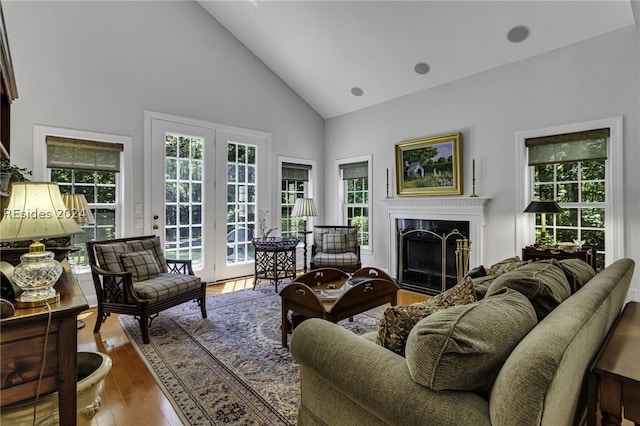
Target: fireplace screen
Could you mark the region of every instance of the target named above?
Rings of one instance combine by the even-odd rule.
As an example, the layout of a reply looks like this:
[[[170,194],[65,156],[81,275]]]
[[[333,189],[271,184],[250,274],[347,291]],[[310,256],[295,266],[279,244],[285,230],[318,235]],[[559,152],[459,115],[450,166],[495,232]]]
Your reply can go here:
[[[468,270],[469,250],[469,243],[467,237],[469,230],[469,222],[420,220],[410,219],[398,219],[398,278],[403,288],[428,294],[437,294],[455,285]]]

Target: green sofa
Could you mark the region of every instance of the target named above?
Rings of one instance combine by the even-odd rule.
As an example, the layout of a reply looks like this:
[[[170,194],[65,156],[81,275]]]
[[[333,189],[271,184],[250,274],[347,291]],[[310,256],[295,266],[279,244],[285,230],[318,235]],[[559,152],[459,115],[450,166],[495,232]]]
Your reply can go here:
[[[410,347],[415,336],[408,337],[406,358],[375,343],[375,336],[358,336],[330,322],[317,319],[306,320],[294,330],[291,340],[291,354],[301,367],[301,402],[298,412],[298,425],[474,425],[569,425],[583,422],[586,411],[588,369],[625,302],[635,264],[630,258],[617,261],[578,288],[572,282],[570,294],[538,321],[529,314],[526,321],[534,323],[505,355],[506,360],[501,359],[488,391],[434,390],[432,386],[418,384],[415,380],[415,353],[411,354]],[[511,321],[492,324],[489,319],[482,330],[500,329]],[[463,376],[475,366],[460,361],[458,374]],[[517,277],[518,270],[505,273],[504,277]],[[487,332],[487,340],[495,339],[492,332]],[[443,311],[468,309],[464,306]],[[431,316],[443,319],[442,312]],[[512,295],[514,290],[501,290]],[[414,327],[419,328],[426,317]]]

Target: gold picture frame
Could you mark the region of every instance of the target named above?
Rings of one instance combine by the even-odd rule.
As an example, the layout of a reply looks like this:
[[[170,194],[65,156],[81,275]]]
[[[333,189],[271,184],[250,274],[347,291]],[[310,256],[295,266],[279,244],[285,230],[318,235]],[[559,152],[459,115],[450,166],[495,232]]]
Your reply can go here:
[[[444,135],[398,143],[395,146],[397,194],[403,196],[461,195],[463,190],[461,173],[462,155],[461,147],[462,137],[461,133],[454,133]]]

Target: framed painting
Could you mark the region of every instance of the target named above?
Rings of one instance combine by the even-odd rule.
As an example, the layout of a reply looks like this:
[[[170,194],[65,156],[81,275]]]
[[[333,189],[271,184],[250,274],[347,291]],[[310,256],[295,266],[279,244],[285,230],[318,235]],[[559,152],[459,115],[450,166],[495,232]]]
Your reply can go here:
[[[461,153],[461,143],[462,137],[461,132],[399,143],[395,144],[397,195],[402,196],[462,195],[462,187],[461,166],[462,162]]]

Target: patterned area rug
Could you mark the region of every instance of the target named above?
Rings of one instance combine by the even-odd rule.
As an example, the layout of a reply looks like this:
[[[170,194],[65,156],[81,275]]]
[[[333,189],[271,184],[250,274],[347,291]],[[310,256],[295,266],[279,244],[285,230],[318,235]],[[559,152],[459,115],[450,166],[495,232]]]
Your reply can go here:
[[[207,299],[208,318],[203,320],[196,303],[186,303],[161,313],[151,324],[151,343],[144,345],[142,341],[137,321],[132,316],[119,316],[120,321],[126,333],[150,368],[184,423],[190,425],[278,425],[295,424],[299,402],[299,367],[291,357],[288,349],[281,347],[280,318],[281,301],[271,285],[212,296]],[[354,317],[354,322],[340,321],[340,325],[359,334],[377,329],[384,307],[379,307]]]

